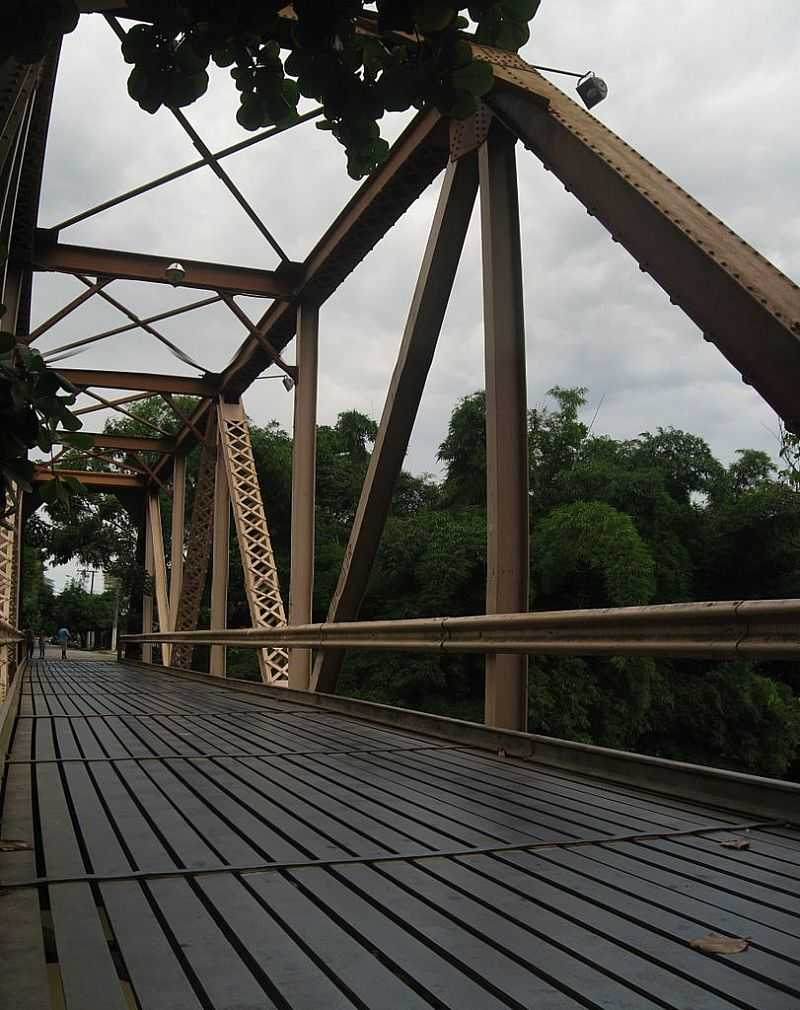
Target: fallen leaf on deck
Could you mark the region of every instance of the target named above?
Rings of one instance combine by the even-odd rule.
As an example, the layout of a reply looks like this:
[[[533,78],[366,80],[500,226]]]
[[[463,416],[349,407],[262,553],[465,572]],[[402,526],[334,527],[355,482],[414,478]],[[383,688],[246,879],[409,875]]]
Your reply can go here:
[[[742,953],[748,949],[751,942],[750,938],[742,938],[728,937],[712,933],[708,933],[705,937],[688,941],[690,946],[705,953],[728,954]]]
[[[0,851],[7,852],[22,850],[31,850],[33,847],[30,842],[22,840],[0,839]]]
[[[733,837],[720,840],[720,846],[737,850],[748,849],[750,846],[750,840],[736,837]]]

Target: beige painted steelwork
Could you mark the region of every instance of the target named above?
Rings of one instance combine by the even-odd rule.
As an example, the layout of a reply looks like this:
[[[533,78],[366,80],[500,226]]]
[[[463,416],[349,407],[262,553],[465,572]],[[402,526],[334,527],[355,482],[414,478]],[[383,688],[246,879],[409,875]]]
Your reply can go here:
[[[148,494],[148,521],[149,539],[152,545],[152,568],[158,624],[160,631],[173,631],[174,627],[169,600],[163,530],[159,492],[151,490]],[[172,646],[168,644],[162,648],[162,663],[166,666],[171,665]]]
[[[17,648],[13,636],[17,621],[16,603],[17,599],[15,571],[17,564],[18,539],[17,534],[18,527],[16,502],[8,496],[3,504],[0,527],[0,627],[4,632],[0,637],[0,703],[5,696],[16,665]]]
[[[253,454],[248,421],[240,401],[235,403],[220,403],[218,409],[220,452],[234,516],[245,581],[245,586],[253,627],[285,627],[286,621],[272,546]],[[288,679],[288,657],[285,649],[261,649],[258,654],[262,680],[269,684],[287,683]],[[222,506],[220,502],[214,506],[217,510]],[[215,528],[215,559],[217,537]]]

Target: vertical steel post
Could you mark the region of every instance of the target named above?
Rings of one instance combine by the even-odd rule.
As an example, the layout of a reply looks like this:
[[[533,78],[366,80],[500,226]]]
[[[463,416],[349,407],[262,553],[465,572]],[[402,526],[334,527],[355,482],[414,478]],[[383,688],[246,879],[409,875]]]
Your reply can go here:
[[[150,634],[153,630],[153,592],[155,568],[153,538],[150,509],[147,503],[144,512],[145,545],[144,556],[144,565],[146,576],[146,582],[144,587],[142,603],[142,634]],[[152,644],[144,643],[142,647],[142,661],[148,663],[152,663]]]
[[[294,625],[310,623],[312,619],[315,543],[316,418],[318,374],[318,335],[319,307],[301,302],[297,316],[296,358],[297,376],[294,398],[291,543],[289,622]],[[311,676],[311,649],[289,649],[288,687],[308,690]]]
[[[486,394],[487,515],[487,613],[523,612],[528,610],[529,553],[528,458],[524,320],[520,236],[514,137],[496,125],[479,152],[484,304]],[[527,656],[494,654],[486,656],[485,721],[488,725],[522,731],[527,727]]]
[[[169,604],[174,626],[178,611],[183,578],[185,525],[186,473],[186,454],[177,454],[173,461],[173,494],[172,501]]]
[[[216,459],[214,498],[212,572],[210,625],[212,630],[224,630],[227,625],[227,610],[229,567],[230,501],[224,456],[223,451],[218,451]],[[226,677],[226,647],[221,645],[212,645],[210,652],[210,666],[209,671],[212,675]]]
[[[173,631],[173,616],[169,606],[165,554],[159,492],[157,487],[148,491],[148,513],[150,533],[150,540],[152,544],[155,597],[159,631]],[[171,645],[164,643],[161,648],[162,665],[169,666],[171,659]]]

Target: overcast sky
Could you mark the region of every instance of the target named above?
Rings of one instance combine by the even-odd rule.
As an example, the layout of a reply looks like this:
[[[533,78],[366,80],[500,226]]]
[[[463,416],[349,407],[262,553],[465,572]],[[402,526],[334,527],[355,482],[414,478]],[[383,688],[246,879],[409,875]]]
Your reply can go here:
[[[609,83],[609,97],[594,113],[795,280],[800,280],[800,133],[796,130],[800,27],[797,0],[735,5],[726,0],[605,0],[544,0],[523,54],[530,62],[598,72]],[[725,462],[744,446],[776,451],[777,418],[663,292],[534,158],[519,147],[518,162],[524,257],[529,403],[539,405],[552,385],[590,387],[589,418],[603,399],[594,430],[622,438],[669,424],[700,434]],[[194,148],[167,111],[147,116],[128,98],[118,42],[100,16],[88,16],[65,42],[50,132],[39,223],[48,227],[95,203],[196,158]],[[380,415],[437,196],[439,179],[324,306],[321,315],[319,421],[331,424],[339,411],[352,408]],[[273,268],[277,258],[211,172],[203,170],[62,232],[61,241]],[[334,140],[309,123],[227,160],[224,164],[292,259],[303,259],[357,186],[346,175],[343,153]],[[476,212],[407,459],[410,470],[438,472],[436,452],[456,400],[483,386],[481,283]],[[215,307],[159,325],[205,369],[220,370],[230,359],[246,333],[228,311]],[[93,345],[68,366],[194,373],[141,330]],[[218,73],[206,97],[186,111],[213,150],[247,136],[235,123],[236,94],[226,73]],[[45,350],[126,321],[95,298],[39,341]],[[117,281],[108,290],[144,316],[197,298],[199,293]],[[292,398],[278,381],[257,381],[244,398],[252,421],[291,424]],[[37,275],[33,325],[77,294],[81,287],[73,278]],[[406,120],[396,115],[382,125],[388,140],[396,136]],[[253,317],[267,305],[247,301]],[[570,78],[552,78],[560,86],[571,90]]]

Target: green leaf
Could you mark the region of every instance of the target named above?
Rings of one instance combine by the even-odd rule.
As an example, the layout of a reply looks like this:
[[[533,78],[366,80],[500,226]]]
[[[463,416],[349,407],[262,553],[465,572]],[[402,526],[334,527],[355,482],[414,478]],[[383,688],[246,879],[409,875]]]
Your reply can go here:
[[[82,423],[79,417],[77,417],[65,409],[62,414],[61,421],[65,428],[70,431],[77,431],[82,427]]]
[[[62,435],[62,440],[63,444],[79,449],[87,450],[95,446],[95,438],[92,434],[77,432]]]
[[[237,122],[244,128],[251,131],[259,129],[264,124],[265,111],[264,107],[260,99],[253,95],[247,95],[243,97],[239,110],[236,115]]]
[[[62,478],[63,485],[74,494],[83,495],[87,493],[87,488],[79,479],[73,476],[66,476]]]
[[[43,501],[48,504],[52,504],[56,502],[58,498],[58,479],[44,481],[39,484],[39,493]]]
[[[453,73],[451,79],[454,87],[479,97],[489,92],[494,85],[494,75],[491,65],[483,60],[476,59],[466,66],[456,69]]]
[[[15,335],[6,331],[0,331],[0,353],[7,353],[14,349],[17,343]]]

